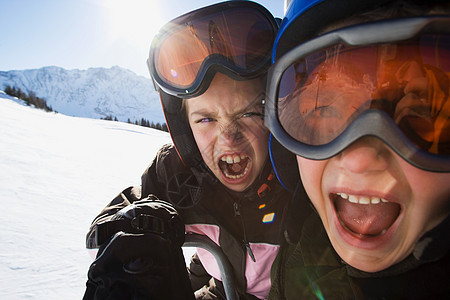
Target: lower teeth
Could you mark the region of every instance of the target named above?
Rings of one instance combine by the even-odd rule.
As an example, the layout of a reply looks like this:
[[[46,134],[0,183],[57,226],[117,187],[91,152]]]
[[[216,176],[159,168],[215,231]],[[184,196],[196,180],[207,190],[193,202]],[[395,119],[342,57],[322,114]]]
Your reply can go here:
[[[244,177],[247,173],[249,169],[250,163],[251,162],[247,162],[247,163],[244,170],[243,169],[242,173],[235,175],[230,174],[227,168],[227,167],[222,168],[221,167],[222,171],[227,178],[234,179],[238,179]],[[235,163],[232,167],[233,172],[236,165]],[[239,170],[238,171],[242,170],[242,167],[239,166]]]

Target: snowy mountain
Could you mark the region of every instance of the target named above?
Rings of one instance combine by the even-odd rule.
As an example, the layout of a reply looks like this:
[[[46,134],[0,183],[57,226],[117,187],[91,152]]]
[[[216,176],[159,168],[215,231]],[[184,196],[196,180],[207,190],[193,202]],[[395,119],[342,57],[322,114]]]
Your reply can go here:
[[[38,69],[4,71],[0,71],[0,90],[4,89],[7,85],[18,88],[25,92],[34,92],[37,97],[45,99],[48,105],[56,111],[66,115],[98,119],[110,116],[116,117],[120,121],[126,122],[129,118],[132,122],[143,118],[152,122],[161,124],[165,122],[158,95],[150,79],[137,75],[131,71],[117,66],[108,69],[104,68],[90,68],[86,70],[68,70],[58,67],[51,66]]]

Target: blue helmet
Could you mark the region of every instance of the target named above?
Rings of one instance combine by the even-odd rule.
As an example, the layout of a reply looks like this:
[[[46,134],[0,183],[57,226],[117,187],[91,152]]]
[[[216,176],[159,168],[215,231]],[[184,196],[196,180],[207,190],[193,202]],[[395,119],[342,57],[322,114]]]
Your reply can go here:
[[[392,2],[392,0],[287,0],[286,11],[276,38],[273,49],[272,62],[273,62],[292,48],[314,37],[326,26],[355,14],[374,9],[388,3]],[[433,2],[440,2],[438,1],[429,1],[426,3]],[[418,0],[417,2],[426,2]]]
[[[390,0],[287,0],[286,11],[275,40],[272,55],[272,63],[279,63],[277,67],[272,67],[269,73],[269,79],[275,77],[281,78],[281,69],[287,66],[288,57],[294,58],[292,49],[300,45],[305,45],[304,49],[311,49],[312,40],[316,41],[318,36],[325,35],[332,27],[342,27],[342,21],[347,20],[358,24],[376,21],[376,19],[371,20],[369,14],[364,14],[376,10],[380,12],[383,19],[397,19],[401,17],[413,17],[413,13],[422,17],[428,8],[433,5],[443,3],[448,4],[449,0],[432,0],[428,1],[420,0],[394,1]],[[291,141],[287,141],[283,136],[277,133],[276,126],[270,125],[278,116],[273,117],[274,112],[271,108],[275,102],[274,91],[278,92],[276,80],[268,81],[265,123],[271,130],[274,135],[282,141],[284,145],[291,146]],[[286,175],[290,169],[298,168],[296,164],[287,164],[288,169],[282,167],[283,157],[278,157],[278,151],[271,146],[271,153],[272,163],[281,182],[288,185],[287,181],[294,182]],[[448,156],[442,156],[441,160],[429,159],[424,159],[425,163],[418,163],[420,168],[441,172],[448,172]],[[388,31],[380,31],[366,38],[366,43],[370,45],[372,37],[384,38],[385,33],[389,35]],[[402,10],[403,5],[407,2],[408,6],[418,7],[413,12]],[[343,145],[339,151],[353,141],[342,137],[339,141]],[[398,8],[398,12],[391,11],[393,15],[385,14],[385,8]],[[320,156],[308,154],[307,158],[314,159],[325,159],[325,155]],[[355,124],[358,132],[354,135],[358,138],[363,135]],[[329,157],[336,154],[337,148],[333,148],[333,152],[326,157]],[[446,166],[439,166],[443,159]],[[426,165],[433,160],[431,167]],[[410,158],[407,152],[406,159]],[[378,19],[381,16],[373,16]],[[413,164],[421,160],[417,159]],[[445,12],[447,19],[449,15]],[[377,43],[378,39],[372,42]],[[328,145],[321,148],[325,149]]]
[[[351,16],[372,10],[394,2],[393,0],[286,0],[286,11],[275,41],[273,50],[272,61],[273,62],[293,47],[314,37],[326,26]],[[443,3],[448,3],[448,0],[408,0],[407,3],[415,4],[419,6]]]

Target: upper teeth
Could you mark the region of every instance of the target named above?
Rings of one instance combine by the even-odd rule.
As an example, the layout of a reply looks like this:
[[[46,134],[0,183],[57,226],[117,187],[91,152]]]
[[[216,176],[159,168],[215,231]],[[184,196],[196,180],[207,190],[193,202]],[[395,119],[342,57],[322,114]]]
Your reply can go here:
[[[365,204],[378,204],[381,202],[385,203],[388,202],[388,201],[382,198],[377,197],[359,196],[351,195],[344,193],[337,193],[337,195],[344,199],[346,199],[350,202],[352,203]]]
[[[221,157],[221,161],[227,162],[229,164],[236,163],[240,163],[241,159],[244,159],[246,157],[245,154],[241,154],[240,156],[236,154],[232,155],[225,155]]]
[[[244,177],[247,173],[251,165],[251,161],[249,160],[246,165],[243,171],[242,168],[240,174],[236,175],[229,174],[228,170],[225,166],[221,167],[222,172],[224,173],[226,177],[233,179],[238,179]],[[235,154],[232,155],[225,155],[220,158],[220,160],[227,163],[228,164],[233,164],[240,163],[241,159],[245,159],[248,157],[244,154],[239,155]]]

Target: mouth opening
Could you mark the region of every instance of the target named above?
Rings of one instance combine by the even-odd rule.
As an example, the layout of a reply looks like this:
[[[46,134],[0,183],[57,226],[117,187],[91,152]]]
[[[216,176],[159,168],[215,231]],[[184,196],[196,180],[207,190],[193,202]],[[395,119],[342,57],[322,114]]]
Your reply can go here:
[[[250,168],[251,164],[250,158],[244,154],[239,155],[225,155],[221,157],[218,164],[220,169],[225,176],[230,179],[239,179],[245,176]]]
[[[401,208],[399,204],[376,197],[360,196],[350,195],[343,193],[330,194],[332,200],[341,225],[348,231],[359,237],[376,237],[385,234],[396,220],[400,214]]]

